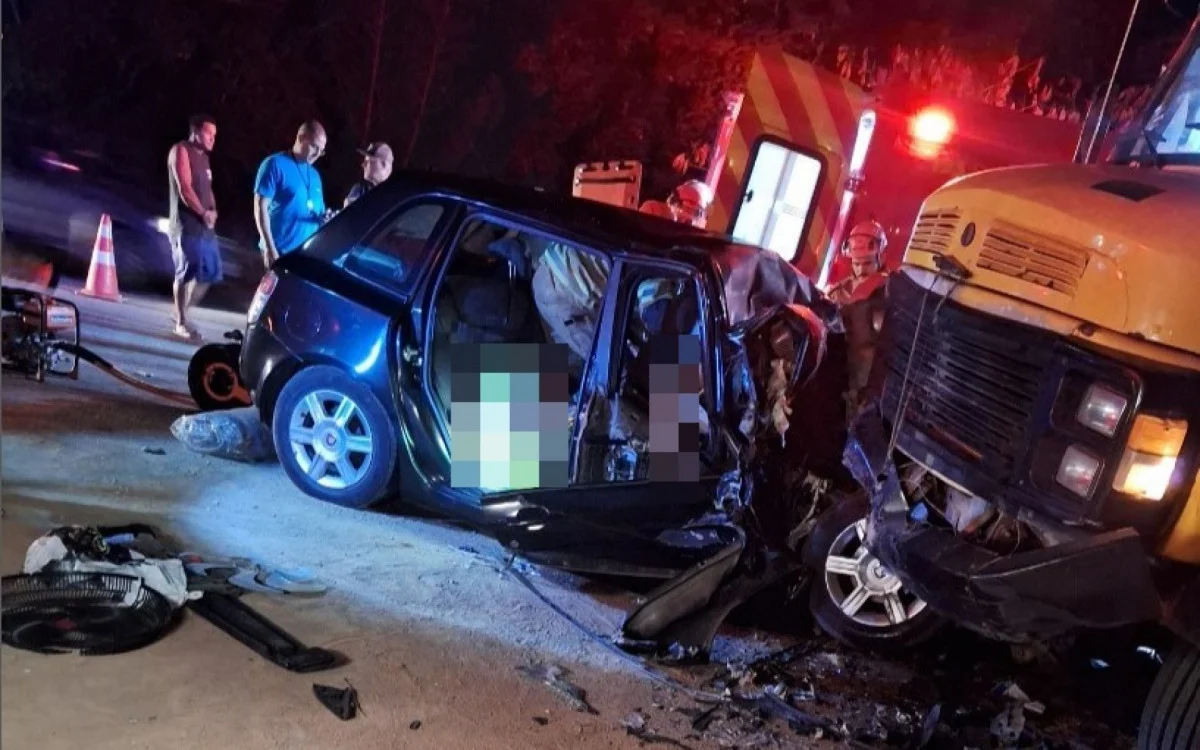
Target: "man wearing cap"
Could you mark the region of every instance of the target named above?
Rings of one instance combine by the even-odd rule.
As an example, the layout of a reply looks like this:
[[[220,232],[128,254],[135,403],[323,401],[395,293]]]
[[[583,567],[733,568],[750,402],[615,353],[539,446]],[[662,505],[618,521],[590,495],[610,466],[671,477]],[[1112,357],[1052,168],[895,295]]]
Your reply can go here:
[[[375,142],[370,144],[364,149],[359,149],[359,153],[363,156],[363,178],[352,187],[345,199],[343,208],[349,205],[372,188],[387,179],[391,174],[393,163],[393,153],[389,146],[382,142]]]

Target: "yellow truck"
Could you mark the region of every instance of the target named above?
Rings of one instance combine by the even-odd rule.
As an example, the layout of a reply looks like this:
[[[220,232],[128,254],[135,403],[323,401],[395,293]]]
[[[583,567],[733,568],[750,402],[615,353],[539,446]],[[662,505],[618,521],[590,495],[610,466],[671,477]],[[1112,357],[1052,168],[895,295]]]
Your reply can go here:
[[[923,203],[899,271],[889,280],[886,318],[873,373],[874,401],[853,423],[844,459],[870,498],[858,588],[839,601],[855,609],[875,599],[883,612],[874,623],[860,618],[846,640],[910,645],[933,634],[932,617],[946,618],[992,637],[1016,642],[1046,640],[1067,632],[1158,622],[1174,633],[1177,645],[1167,657],[1143,710],[1139,739],[1141,750],[1200,749],[1200,283],[1200,26],[1197,21],[1133,121],[1120,132],[1104,162],[1000,168],[954,179]]]

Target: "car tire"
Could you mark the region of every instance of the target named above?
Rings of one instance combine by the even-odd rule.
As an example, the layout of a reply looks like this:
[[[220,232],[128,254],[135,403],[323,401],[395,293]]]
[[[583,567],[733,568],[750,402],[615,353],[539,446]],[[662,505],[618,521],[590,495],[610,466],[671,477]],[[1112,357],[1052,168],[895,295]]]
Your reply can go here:
[[[813,572],[809,603],[811,614],[821,629],[836,639],[860,650],[893,653],[913,648],[932,638],[946,622],[921,600],[905,590],[899,580],[882,566],[862,542],[869,505],[861,495],[838,495],[834,505],[819,518],[806,544],[805,557]]]
[[[1200,649],[1189,643],[1180,641],[1165,660],[1145,702],[1138,734],[1138,750],[1192,750],[1200,746]]]
[[[190,394],[202,411],[212,411],[250,406],[253,402],[240,377],[239,365],[240,345],[211,343],[201,347],[193,354],[188,367],[188,383]]]
[[[351,508],[366,508],[385,497],[392,489],[397,456],[396,431],[391,416],[367,386],[336,367],[320,365],[301,369],[288,380],[279,393],[273,412],[272,433],[279,460],[290,479],[305,493],[324,501]],[[322,412],[313,418],[317,403]]]

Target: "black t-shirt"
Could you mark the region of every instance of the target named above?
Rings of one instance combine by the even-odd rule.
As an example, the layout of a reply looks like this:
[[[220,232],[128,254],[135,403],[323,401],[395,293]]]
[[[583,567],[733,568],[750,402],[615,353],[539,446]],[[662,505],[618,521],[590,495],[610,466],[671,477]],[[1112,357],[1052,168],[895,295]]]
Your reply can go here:
[[[347,195],[346,200],[346,205],[356,200],[374,187],[374,184],[363,178],[353,186]]]

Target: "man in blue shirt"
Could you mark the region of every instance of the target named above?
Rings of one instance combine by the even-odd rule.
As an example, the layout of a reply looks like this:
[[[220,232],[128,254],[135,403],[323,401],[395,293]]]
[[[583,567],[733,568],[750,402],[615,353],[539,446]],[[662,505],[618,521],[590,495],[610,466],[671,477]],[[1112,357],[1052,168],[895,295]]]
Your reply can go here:
[[[295,250],[311,237],[320,227],[327,216],[320,175],[313,165],[324,153],[327,141],[326,133],[321,123],[311,119],[300,127],[291,151],[271,154],[260,164],[255,181],[254,216],[260,236],[260,246],[267,269],[281,255]]]

